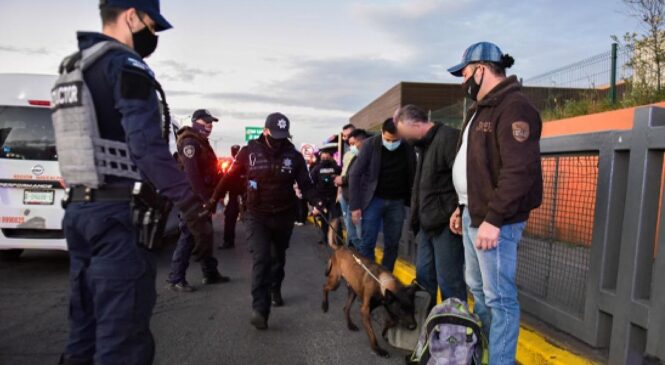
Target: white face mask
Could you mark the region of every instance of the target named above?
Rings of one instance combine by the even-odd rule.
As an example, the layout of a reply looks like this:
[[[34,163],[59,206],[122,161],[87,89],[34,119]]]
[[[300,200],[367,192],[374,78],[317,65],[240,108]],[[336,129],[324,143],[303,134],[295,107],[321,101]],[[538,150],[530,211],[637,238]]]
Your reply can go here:
[[[350,151],[355,155],[357,155],[359,151],[357,146],[353,145],[354,146],[350,146]]]
[[[383,146],[390,151],[394,151],[395,150],[400,146],[401,142],[401,140],[399,140],[391,142],[387,141],[384,139],[382,139]]]

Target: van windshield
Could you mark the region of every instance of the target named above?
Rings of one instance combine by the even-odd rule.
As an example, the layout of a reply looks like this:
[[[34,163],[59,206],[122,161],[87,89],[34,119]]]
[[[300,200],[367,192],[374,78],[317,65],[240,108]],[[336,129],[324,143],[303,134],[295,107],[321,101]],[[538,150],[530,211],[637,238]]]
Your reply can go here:
[[[57,160],[54,133],[51,116],[51,110],[47,108],[39,108],[4,106],[0,106],[0,158],[10,159],[31,160]]]

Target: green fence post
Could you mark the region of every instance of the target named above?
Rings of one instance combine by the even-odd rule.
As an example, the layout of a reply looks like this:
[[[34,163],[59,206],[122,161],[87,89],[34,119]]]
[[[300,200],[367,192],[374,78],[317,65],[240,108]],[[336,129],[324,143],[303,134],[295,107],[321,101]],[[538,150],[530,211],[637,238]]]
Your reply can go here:
[[[617,65],[617,55],[618,43],[612,43],[611,52],[611,63],[610,78],[609,101],[612,105],[616,103],[617,95],[616,85]]]

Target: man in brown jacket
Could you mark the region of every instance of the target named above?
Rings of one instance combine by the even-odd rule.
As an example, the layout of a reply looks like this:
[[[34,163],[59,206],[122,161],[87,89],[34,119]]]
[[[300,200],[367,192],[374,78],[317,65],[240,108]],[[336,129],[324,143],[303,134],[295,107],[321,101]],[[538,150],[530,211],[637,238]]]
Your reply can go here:
[[[517,247],[531,210],[539,206],[542,199],[542,179],[539,143],[542,125],[539,113],[521,92],[521,87],[515,75],[507,78],[504,71],[515,63],[511,56],[503,54],[497,45],[482,41],[471,46],[466,51],[460,64],[449,69],[452,75],[464,78],[463,86],[468,97],[475,101],[469,111],[470,118],[465,121],[458,151],[453,168],[453,181],[461,206],[451,215],[450,226],[452,231],[463,235],[466,268],[465,279],[475,299],[474,310],[483,321],[483,328],[489,339],[490,365],[514,364],[519,326],[520,311],[515,280],[517,261]]]

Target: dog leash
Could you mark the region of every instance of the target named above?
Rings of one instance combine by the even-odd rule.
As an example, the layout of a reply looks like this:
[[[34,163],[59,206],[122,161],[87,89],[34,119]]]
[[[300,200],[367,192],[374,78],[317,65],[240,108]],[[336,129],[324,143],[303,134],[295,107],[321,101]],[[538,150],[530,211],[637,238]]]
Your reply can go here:
[[[374,280],[378,283],[381,288],[385,288],[384,281],[380,280],[362,261],[359,257],[352,253],[352,256],[356,263],[362,267],[370,276]],[[331,225],[329,221],[320,214],[318,216],[327,224],[330,230]],[[333,230],[340,241],[343,242],[344,240],[339,234],[336,230]],[[394,278],[390,278],[386,281],[394,281]]]

